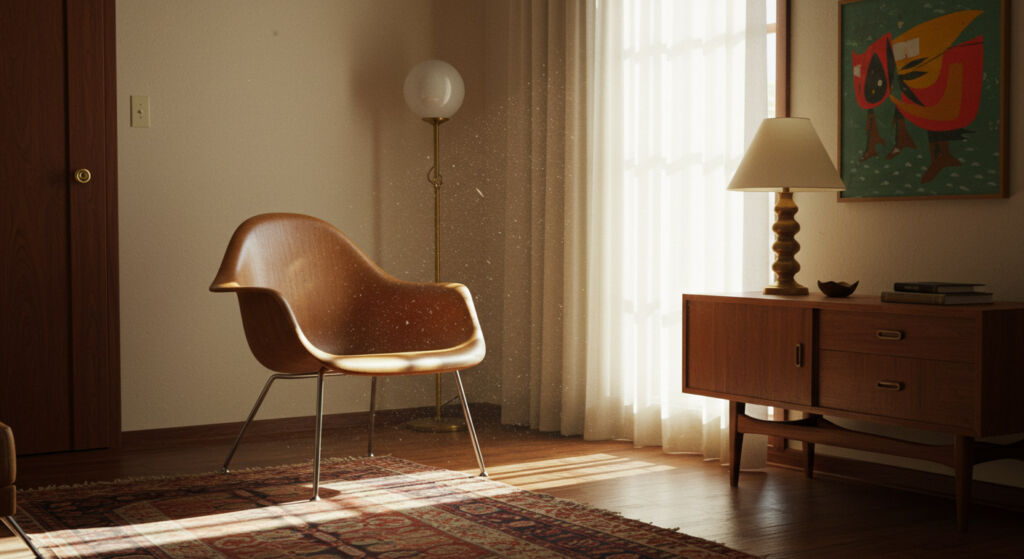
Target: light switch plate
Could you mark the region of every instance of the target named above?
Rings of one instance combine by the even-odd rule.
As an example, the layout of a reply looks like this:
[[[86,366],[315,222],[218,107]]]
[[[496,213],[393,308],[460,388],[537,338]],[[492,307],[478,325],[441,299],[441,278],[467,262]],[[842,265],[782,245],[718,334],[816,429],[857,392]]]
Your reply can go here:
[[[137,127],[146,128],[150,127],[150,100],[148,96],[134,95],[130,97],[131,109],[131,127]]]

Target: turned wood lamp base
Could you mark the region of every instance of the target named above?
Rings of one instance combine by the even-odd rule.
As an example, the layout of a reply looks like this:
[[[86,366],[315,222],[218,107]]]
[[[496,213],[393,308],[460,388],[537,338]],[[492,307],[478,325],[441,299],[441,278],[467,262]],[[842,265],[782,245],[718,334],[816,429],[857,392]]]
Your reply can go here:
[[[770,285],[764,288],[763,293],[767,295],[778,295],[799,296],[808,295],[809,291],[807,287],[801,285],[793,281],[793,285],[788,286]]]
[[[772,228],[776,235],[776,242],[771,246],[776,255],[772,268],[776,275],[776,283],[764,288],[764,294],[801,296],[809,293],[808,288],[795,281],[795,275],[801,268],[794,255],[800,250],[800,245],[795,240],[795,234],[801,229],[794,217],[798,210],[797,206],[793,200],[793,193],[787,188],[783,188],[779,194],[774,210],[777,216]]]

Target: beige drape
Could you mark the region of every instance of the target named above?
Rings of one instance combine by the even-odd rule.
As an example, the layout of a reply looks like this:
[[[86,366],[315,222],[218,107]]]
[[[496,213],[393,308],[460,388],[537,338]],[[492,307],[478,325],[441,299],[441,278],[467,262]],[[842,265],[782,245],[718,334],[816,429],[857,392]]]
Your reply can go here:
[[[569,434],[582,434],[585,387],[583,341],[585,334],[585,310],[586,157],[586,4],[583,0],[509,2],[507,137],[504,241],[506,294],[503,306],[502,422]]]
[[[629,439],[637,445],[661,446],[665,452],[690,452],[716,459],[723,453],[727,419],[724,402],[682,393],[682,292],[735,292],[759,289],[768,278],[768,198],[726,192],[726,186],[767,108],[765,0],[716,0],[712,2],[682,2],[674,0],[638,0],[634,2],[602,2],[596,14],[594,60],[590,91],[595,117],[589,121],[590,138],[589,233],[587,239],[588,269],[586,417],[583,437],[590,439]],[[744,452],[744,468],[762,467],[764,451]],[[763,439],[745,437],[745,448],[763,444]]]
[[[685,289],[739,290],[763,283],[767,275],[768,201],[729,195],[724,188],[742,153],[747,128],[761,121],[766,99],[754,100],[764,87],[764,10],[757,0],[730,0],[708,4],[662,1],[603,3],[599,13],[594,0],[508,2],[504,119],[505,139],[504,292],[502,344],[502,422],[591,439],[628,439],[639,445],[660,445],[668,452],[696,452],[717,459],[726,428],[723,402],[681,394],[680,297]],[[764,451],[745,453],[744,467],[761,467]],[[673,56],[661,56],[664,41]]]

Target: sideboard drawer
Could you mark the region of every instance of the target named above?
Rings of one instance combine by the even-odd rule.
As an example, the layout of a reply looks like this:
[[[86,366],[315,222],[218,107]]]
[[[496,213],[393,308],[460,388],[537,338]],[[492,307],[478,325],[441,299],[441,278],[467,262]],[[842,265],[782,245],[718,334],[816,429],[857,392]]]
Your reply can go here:
[[[974,428],[975,408],[977,389],[972,365],[957,362],[929,360],[838,351],[822,350],[819,355],[819,407],[843,410],[946,426],[965,431]]]
[[[820,313],[819,348],[825,349],[948,361],[975,362],[978,348],[978,327],[975,321],[965,318],[925,316],[881,313],[835,311],[822,309]]]

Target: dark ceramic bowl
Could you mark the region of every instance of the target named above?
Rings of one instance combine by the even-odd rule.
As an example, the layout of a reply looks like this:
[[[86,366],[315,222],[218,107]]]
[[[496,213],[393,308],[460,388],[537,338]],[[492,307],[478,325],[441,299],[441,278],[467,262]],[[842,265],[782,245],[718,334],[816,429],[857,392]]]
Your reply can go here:
[[[827,297],[845,297],[853,293],[857,288],[859,281],[856,281],[851,284],[844,282],[827,281],[827,282],[818,281],[818,287]]]

